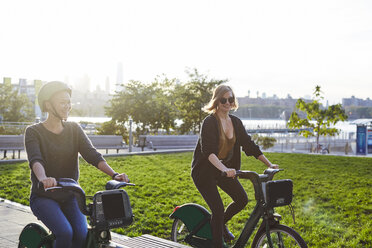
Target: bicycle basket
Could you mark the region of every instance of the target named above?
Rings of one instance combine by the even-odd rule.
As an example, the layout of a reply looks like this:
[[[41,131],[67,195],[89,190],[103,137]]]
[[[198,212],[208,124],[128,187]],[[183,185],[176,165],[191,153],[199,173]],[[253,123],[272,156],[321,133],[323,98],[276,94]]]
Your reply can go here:
[[[292,180],[288,179],[283,179],[285,180],[280,180],[270,181],[266,183],[266,195],[265,199],[268,207],[274,207],[283,206],[291,204],[292,200],[293,192],[293,184]]]
[[[133,220],[132,210],[127,192],[121,189],[112,190],[100,191],[95,194],[93,198],[93,212],[91,220],[91,224],[101,230],[127,226],[131,224]]]

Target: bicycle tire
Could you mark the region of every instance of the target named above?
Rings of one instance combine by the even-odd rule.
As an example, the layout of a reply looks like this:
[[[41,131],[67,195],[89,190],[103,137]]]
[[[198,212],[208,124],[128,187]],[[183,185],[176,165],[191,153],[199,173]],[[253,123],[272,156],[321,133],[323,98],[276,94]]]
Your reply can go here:
[[[38,224],[34,223],[30,223],[24,227],[19,237],[18,248],[52,248],[54,236],[53,235],[49,235],[47,231],[41,226]]]
[[[307,245],[301,236],[293,229],[287,226],[278,224],[270,228],[270,234],[273,244],[273,248],[307,248]],[[262,232],[256,234],[251,246],[253,248],[257,248],[268,247],[267,238],[265,230],[260,231]]]
[[[53,243],[52,241],[48,241],[48,242],[44,244],[41,246],[37,246],[37,248],[51,248],[53,247]],[[19,241],[18,246],[18,248],[30,248],[28,247],[23,244],[22,245]]]
[[[175,218],[172,225],[171,236],[171,240],[175,242],[180,243],[187,244],[187,243],[183,241],[185,240],[186,236],[190,233],[187,228],[185,224],[179,218]]]

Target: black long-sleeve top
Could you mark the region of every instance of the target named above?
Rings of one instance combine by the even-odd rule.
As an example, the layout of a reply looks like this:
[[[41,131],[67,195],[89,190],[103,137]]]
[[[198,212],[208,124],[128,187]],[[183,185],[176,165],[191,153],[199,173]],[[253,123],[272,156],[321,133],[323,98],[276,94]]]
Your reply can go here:
[[[192,163],[192,176],[195,181],[206,180],[218,177],[222,173],[214,165],[210,163],[208,159],[209,155],[214,153],[217,157],[219,145],[219,127],[218,121],[215,116],[212,114],[205,118],[203,122],[199,139],[196,148],[195,147]],[[246,131],[240,119],[233,115],[229,115],[232,121],[236,138],[235,144],[233,148],[233,156],[229,163],[225,164],[225,166],[239,170],[241,165],[241,147],[247,156],[253,156],[257,159],[262,153],[258,145],[256,145]]]
[[[36,162],[40,162],[44,169],[47,177],[62,178],[71,178],[77,181],[79,177],[79,170],[78,153],[80,153],[87,162],[97,167],[99,162],[105,160],[102,156],[93,146],[91,142],[78,123],[71,122],[63,122],[64,128],[60,134],[55,134],[44,127],[41,123],[28,126],[25,132],[25,146],[31,171],[31,178],[32,184],[31,191],[31,195],[38,192],[37,188],[38,180],[32,169],[32,165]]]

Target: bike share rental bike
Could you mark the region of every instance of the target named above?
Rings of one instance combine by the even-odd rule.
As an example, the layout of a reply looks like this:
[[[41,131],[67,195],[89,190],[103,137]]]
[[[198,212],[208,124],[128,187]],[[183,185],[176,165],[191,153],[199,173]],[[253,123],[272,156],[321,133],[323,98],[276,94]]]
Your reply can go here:
[[[280,224],[281,216],[274,212],[274,207],[290,205],[292,201],[293,182],[289,179],[272,181],[274,175],[280,171],[280,169],[266,169],[262,175],[252,171],[237,171],[236,176],[242,179],[249,179],[253,184],[255,193],[256,205],[235,244],[230,247],[239,248],[248,247],[247,243],[255,228],[262,218],[261,224],[256,233],[252,242],[251,247],[256,248],[262,247],[267,248],[273,248],[296,247],[307,248],[306,243],[298,233],[290,227]],[[183,242],[198,248],[212,248],[212,234],[210,222],[211,215],[207,209],[197,204],[192,203],[188,203],[181,206],[176,207],[170,217],[174,219],[171,234],[172,241],[179,242]],[[291,208],[292,215],[294,216],[293,209]],[[226,173],[221,174],[226,176]]]
[[[47,190],[54,190],[69,191],[74,194],[78,202],[80,210],[84,215],[88,216],[89,226],[86,242],[84,247],[89,248],[100,248],[121,247],[111,241],[110,229],[115,228],[124,227],[130,225],[133,220],[133,216],[128,194],[121,187],[129,186],[134,186],[134,184],[111,180],[106,185],[106,190],[97,192],[92,198],[92,203],[86,205],[86,196],[84,191],[75,180],[68,178],[62,178],[57,181],[57,187],[48,188]],[[30,223],[24,227],[19,237],[19,248],[52,248],[55,237],[52,233],[48,233],[43,227],[35,223]]]

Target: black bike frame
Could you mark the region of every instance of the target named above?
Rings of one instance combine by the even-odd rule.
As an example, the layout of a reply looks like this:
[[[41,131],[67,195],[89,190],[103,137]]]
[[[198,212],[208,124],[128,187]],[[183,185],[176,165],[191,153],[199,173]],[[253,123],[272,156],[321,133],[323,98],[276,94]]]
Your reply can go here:
[[[257,203],[254,209],[246,223],[237,241],[232,248],[243,248],[252,234],[259,221],[265,214],[268,210],[265,206],[264,195],[262,189],[262,182],[266,182],[272,179],[275,173],[279,171],[273,170],[272,173],[268,172],[268,174],[260,175],[258,173],[250,171],[238,171],[237,174],[240,178],[249,179],[252,183],[254,187],[255,196]],[[268,225],[268,221],[264,219],[259,230]],[[271,240],[268,241],[271,243]],[[272,244],[269,245],[272,247]]]
[[[258,223],[261,218],[263,214],[263,208],[259,205],[261,204],[257,203],[254,209],[246,223],[237,241],[233,247],[236,248],[244,247],[244,246],[248,241]]]

